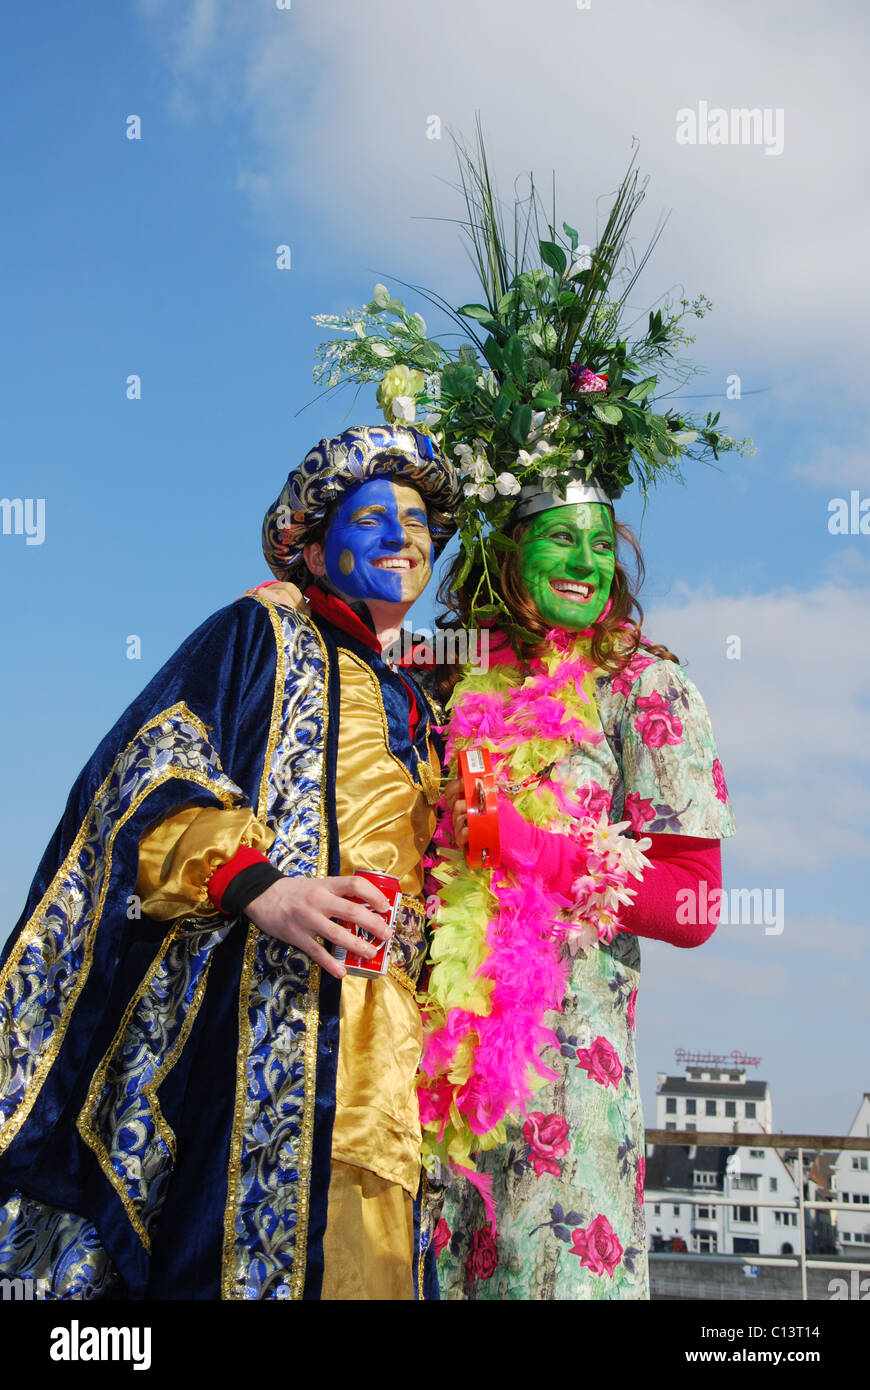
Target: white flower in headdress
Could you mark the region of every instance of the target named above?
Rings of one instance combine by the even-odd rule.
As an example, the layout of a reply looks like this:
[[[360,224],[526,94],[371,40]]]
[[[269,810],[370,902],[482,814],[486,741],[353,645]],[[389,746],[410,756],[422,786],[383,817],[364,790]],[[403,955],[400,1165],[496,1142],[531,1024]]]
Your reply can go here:
[[[407,423],[414,423],[416,419],[416,402],[414,396],[394,396],[390,403],[390,407],[393,419],[403,421]]]
[[[463,488],[465,496],[470,497],[476,497],[485,502],[491,501],[495,495],[495,488],[491,483],[473,480],[470,480],[464,483]]]
[[[520,484],[513,474],[508,472],[504,472],[497,476],[495,483],[496,488],[499,493],[504,496],[509,496],[514,495],[520,492]]]

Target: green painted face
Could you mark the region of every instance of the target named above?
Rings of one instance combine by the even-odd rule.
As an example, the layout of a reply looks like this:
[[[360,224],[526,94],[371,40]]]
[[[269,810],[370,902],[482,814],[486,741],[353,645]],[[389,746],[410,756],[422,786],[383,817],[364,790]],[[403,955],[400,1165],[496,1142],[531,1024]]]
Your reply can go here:
[[[578,503],[550,509],[534,515],[520,544],[519,569],[524,585],[541,616],[552,627],[580,631],[596,621],[605,608],[614,576],[616,536],[611,508],[599,503]]]

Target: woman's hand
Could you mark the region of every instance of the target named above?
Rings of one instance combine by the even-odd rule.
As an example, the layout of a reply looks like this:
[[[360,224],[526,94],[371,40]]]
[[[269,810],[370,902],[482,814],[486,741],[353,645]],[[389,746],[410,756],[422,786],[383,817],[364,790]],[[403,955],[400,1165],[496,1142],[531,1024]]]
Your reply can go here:
[[[273,884],[245,908],[245,915],[266,934],[297,947],[330,974],[339,979],[344,977],[346,970],[316,938],[320,937],[363,957],[372,958],[378,949],[362,940],[332,919],[337,917],[357,925],[382,941],[391,934],[385,922],[366,906],[347,900],[351,898],[361,898],[377,912],[389,912],[390,904],[381,892],[366,879],[358,876],[317,878],[285,877]]]
[[[458,847],[465,847],[468,843],[468,827],[467,804],[464,798],[464,790],[461,778],[456,778],[449,782],[444,791],[444,799],[448,810],[452,813],[454,838]]]

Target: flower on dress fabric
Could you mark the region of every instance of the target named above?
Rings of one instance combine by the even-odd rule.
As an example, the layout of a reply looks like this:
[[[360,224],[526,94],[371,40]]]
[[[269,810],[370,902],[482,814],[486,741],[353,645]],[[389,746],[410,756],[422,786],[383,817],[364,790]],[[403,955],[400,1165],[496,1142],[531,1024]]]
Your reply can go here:
[[[556,1114],[545,1114],[541,1112],[530,1112],[522,1128],[523,1137],[529,1145],[531,1161],[537,1177],[545,1173],[561,1176],[561,1166],[556,1160],[569,1152],[570,1144],[567,1120]]]
[[[637,990],[635,987],[630,994],[627,1003],[627,1015],[630,1026],[633,1030],[636,1028],[635,1016],[637,996]]]
[[[614,1270],[623,1257],[623,1247],[607,1218],[602,1214],[594,1219],[587,1228],[577,1228],[572,1233],[572,1249],[570,1253],[579,1256],[581,1264],[600,1277],[606,1273],[612,1280]]]
[[[623,1075],[623,1068],[617,1052],[610,1042],[604,1036],[597,1036],[588,1049],[577,1049],[577,1067],[586,1070],[590,1078],[605,1087],[612,1085],[616,1090]]]
[[[641,712],[635,720],[635,728],[641,735],[643,742],[647,747],[660,748],[666,744],[675,745],[682,742],[683,726],[678,717],[671,712],[668,704],[659,691],[655,691],[651,695],[638,697],[636,703]]]
[[[488,1225],[473,1232],[473,1246],[467,1257],[466,1266],[469,1277],[473,1280],[491,1278],[498,1265],[498,1253],[491,1227]]]
[[[636,653],[632,659],[618,672],[612,677],[612,688],[615,694],[628,695],[633,683],[646,668],[654,663],[655,659]]]
[[[727,801],[728,793],[721,762],[718,758],[713,761],[712,768],[712,775],[716,790],[716,796],[724,805]]]
[[[636,1175],[636,1188],[638,1200],[642,1205],[644,1196],[645,1170],[645,1155],[640,1155],[637,1162]]]
[[[435,1228],[433,1236],[433,1245],[436,1259],[448,1244],[451,1238],[451,1232],[444,1218],[440,1218]]]
[[[589,780],[580,787],[576,795],[576,802],[581,809],[597,819],[604,812],[609,812],[612,801],[611,795],[593,780]]]
[[[639,793],[629,793],[625,799],[625,813],[630,821],[632,831],[636,834],[642,833],[644,829],[655,817],[655,812],[652,798],[642,798]]]

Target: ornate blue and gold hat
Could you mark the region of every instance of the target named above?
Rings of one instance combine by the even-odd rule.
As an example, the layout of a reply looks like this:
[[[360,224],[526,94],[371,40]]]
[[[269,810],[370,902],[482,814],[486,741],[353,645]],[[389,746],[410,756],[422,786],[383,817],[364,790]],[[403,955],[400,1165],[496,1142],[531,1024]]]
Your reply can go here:
[[[265,515],[262,537],[264,555],[273,574],[280,579],[290,579],[301,563],[302,549],[323,522],[329,509],[350,487],[377,477],[393,477],[416,488],[424,499],[436,557],[456,530],[454,514],[459,498],[459,486],[453,466],[428,435],[406,425],[354,426],[330,439],[322,439],[289,476],[281,494]]]

